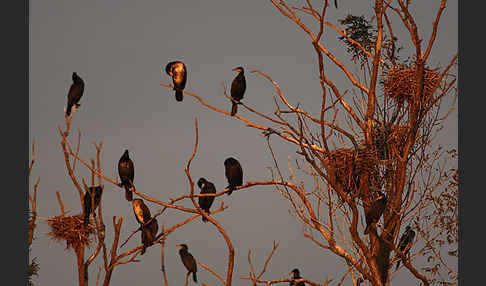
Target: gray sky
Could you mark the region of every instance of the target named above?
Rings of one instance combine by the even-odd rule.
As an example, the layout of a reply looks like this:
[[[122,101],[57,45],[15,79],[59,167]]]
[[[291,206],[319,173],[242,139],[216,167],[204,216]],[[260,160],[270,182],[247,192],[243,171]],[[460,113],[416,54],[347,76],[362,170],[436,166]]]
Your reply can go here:
[[[222,82],[229,86],[236,73],[230,69],[241,65],[247,70],[260,69],[276,80],[291,103],[298,104],[315,114],[320,108],[320,87],[318,79],[315,53],[307,36],[277,11],[269,1],[120,1],[106,1],[30,1],[30,138],[36,140],[36,161],[31,180],[41,177],[37,212],[44,218],[60,214],[55,193],[58,189],[70,214],[81,213],[78,195],[66,171],[57,127],[64,126],[63,110],[74,70],[85,80],[86,86],[80,109],[75,113],[72,124],[71,142],[75,142],[77,130],[82,132],[81,158],[88,159],[96,154],[92,142],[103,141],[102,166],[105,175],[115,178],[117,163],[125,148],[129,148],[135,167],[135,184],[140,191],[164,201],[189,191],[184,169],[194,145],[194,118],[199,120],[199,147],[197,156],[192,165],[192,175],[195,180],[202,176],[213,182],[220,191],[226,184],[223,162],[229,155],[238,158],[244,168],[244,181],[269,179],[268,167],[273,165],[264,139],[257,130],[247,128],[239,121],[208,110],[186,94],[183,103],[175,102],[173,90],[158,86],[160,82],[169,83],[168,76],[161,71],[170,60],[184,60],[189,71],[186,90],[194,92],[215,106],[229,110],[231,105],[223,95]],[[258,187],[246,192],[218,198],[212,208],[222,201],[231,208],[214,216],[228,231],[236,250],[234,285],[247,285],[238,277],[248,274],[247,252],[251,248],[254,262],[259,270],[276,239],[281,245],[263,279],[275,279],[286,277],[291,269],[298,266],[304,276],[317,282],[327,277],[339,280],[345,268],[342,261],[332,254],[317,248],[302,235],[300,224],[288,215],[289,204],[272,187]],[[166,264],[170,285],[182,285],[186,271],[178,256],[177,244],[186,243],[195,257],[225,276],[227,250],[223,239],[214,227],[197,219],[168,237],[166,248]],[[37,228],[32,255],[38,257],[41,268],[36,285],[72,285],[78,279],[73,251],[64,251],[65,245],[51,240],[45,235],[50,229],[42,222]],[[150,247],[139,263],[116,267],[111,285],[160,284],[160,247]],[[111,217],[124,216],[121,239],[125,239],[138,226],[131,207],[118,187],[106,182],[103,196],[104,218],[107,228],[107,242],[111,245],[113,229]],[[450,1],[441,19],[438,36],[429,64],[444,67],[457,50],[457,1]],[[247,89],[244,101],[260,111],[273,112],[273,87],[261,77],[247,72]],[[424,42],[428,41],[434,16],[440,1],[413,1],[414,11]],[[331,5],[326,18],[333,23],[349,14],[371,16],[368,1],[340,0],[338,11]],[[453,111],[439,142],[448,147],[457,147],[457,112]],[[295,147],[272,138],[280,163],[286,166],[287,156],[295,157]],[[344,45],[335,42],[336,34],[328,29],[325,42],[339,59],[346,57]],[[187,218],[187,214],[170,211],[157,219],[171,225]],[[349,86],[341,72],[329,67],[328,75],[341,87]],[[220,284],[211,274],[199,267],[198,280],[215,285]],[[410,275],[404,270],[396,275],[395,285],[407,285]],[[79,164],[75,171],[81,177],[91,180],[88,170]],[[129,249],[141,243],[138,233],[121,251]],[[90,266],[91,284],[96,277],[97,267]],[[157,205],[147,203],[153,214],[160,209]],[[401,43],[409,45],[410,40],[407,34]],[[240,107],[241,115],[249,114]],[[404,31],[396,30],[399,37]]]

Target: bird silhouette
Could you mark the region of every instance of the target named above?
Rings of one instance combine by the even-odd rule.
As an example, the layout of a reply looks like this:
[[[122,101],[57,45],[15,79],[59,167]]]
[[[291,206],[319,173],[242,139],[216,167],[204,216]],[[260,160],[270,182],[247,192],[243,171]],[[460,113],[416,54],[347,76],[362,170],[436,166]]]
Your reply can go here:
[[[403,254],[405,256],[407,255],[412,245],[415,235],[415,231],[409,226],[407,226],[399,241],[399,248],[400,250]],[[398,269],[399,265],[400,265],[401,259],[399,259],[396,265],[396,269]]]
[[[153,243],[156,237],[158,230],[158,223],[155,217],[147,225],[143,226],[142,227],[141,234],[141,238],[143,246],[141,254],[142,256],[145,252],[147,247],[148,247],[154,244]]]
[[[134,172],[134,165],[132,160],[130,159],[128,150],[125,150],[122,156],[119,161],[118,166],[118,170],[120,178],[121,181],[120,186],[125,188],[125,196],[127,201],[132,201],[133,197],[133,193],[132,192],[133,188]]]
[[[224,162],[225,169],[225,173],[228,183],[229,184],[227,188],[229,188],[228,195],[230,195],[237,186],[241,186],[243,183],[243,172],[242,168],[240,164],[235,158],[231,157],[228,157]]]
[[[101,200],[103,190],[103,186],[92,186],[94,187],[89,187],[88,191],[84,194],[84,224],[85,228],[88,224],[90,215],[92,212],[95,217],[96,215],[95,211],[97,207],[98,207]],[[94,200],[90,199],[94,196]]]
[[[289,286],[305,286],[305,282],[301,281],[300,282],[296,282],[293,280],[297,280],[303,278],[300,276],[300,272],[299,269],[296,268],[292,270],[290,274],[291,274],[291,278],[292,280],[290,283],[289,281]]]
[[[365,229],[364,234],[368,234],[372,225],[373,224],[377,223],[382,215],[386,206],[387,200],[386,196],[382,192],[378,192],[379,196],[377,198],[373,203],[370,209],[365,213],[366,223],[367,225]]]
[[[197,284],[197,274],[196,276],[197,269],[197,265],[195,260],[191,253],[188,252],[188,248],[186,244],[179,244],[178,246],[179,250],[180,248],[179,253],[182,261],[184,265],[188,271],[187,276],[191,273],[193,274],[193,279]]]
[[[246,91],[246,80],[244,75],[244,71],[243,67],[238,67],[233,69],[233,71],[238,71],[239,73],[234,79],[232,83],[230,93],[231,91],[231,96],[234,100],[238,101],[236,102],[232,101],[231,116],[234,116],[237,112],[238,102],[242,99],[243,99],[245,91]]]
[[[66,112],[66,115],[69,116],[71,115],[71,112],[73,105],[75,108],[80,106],[79,102],[82,97],[84,92],[84,88],[85,84],[82,78],[78,76],[77,72],[73,72],[72,75],[72,83],[68,92],[67,98],[68,97]]]
[[[165,70],[167,74],[171,77],[174,85],[173,90],[175,90],[175,96],[176,100],[180,102],[183,101],[183,91],[185,87],[187,79],[187,70],[185,64],[181,61],[170,61],[166,66]]]
[[[204,178],[200,178],[197,183],[197,184],[201,190],[200,194],[216,193],[216,189],[213,183],[212,183],[208,181]],[[213,196],[208,196],[204,197],[199,197],[198,203],[200,208],[202,209],[209,214],[211,205],[213,204],[215,197]],[[203,215],[201,219],[205,222],[207,222],[207,220]]]

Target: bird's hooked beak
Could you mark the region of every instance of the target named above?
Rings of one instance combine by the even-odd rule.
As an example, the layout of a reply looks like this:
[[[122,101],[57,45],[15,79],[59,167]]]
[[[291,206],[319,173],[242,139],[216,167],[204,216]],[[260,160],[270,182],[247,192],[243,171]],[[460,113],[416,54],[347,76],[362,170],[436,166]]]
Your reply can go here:
[[[241,72],[241,68],[233,68],[232,71],[234,71]]]
[[[181,244],[177,245],[177,248],[182,249],[183,248]]]

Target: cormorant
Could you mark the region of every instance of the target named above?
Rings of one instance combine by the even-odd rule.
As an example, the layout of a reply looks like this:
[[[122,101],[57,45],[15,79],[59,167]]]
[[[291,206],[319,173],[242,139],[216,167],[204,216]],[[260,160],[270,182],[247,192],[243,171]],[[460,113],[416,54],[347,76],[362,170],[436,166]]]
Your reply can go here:
[[[300,273],[299,269],[295,268],[296,269],[293,269],[291,273],[290,272],[292,281],[290,283],[289,281],[289,286],[305,286],[305,282],[301,281],[296,283],[294,280],[301,279]]]
[[[232,116],[234,116],[237,112],[237,105],[240,100],[243,99],[245,91],[246,91],[246,80],[244,75],[244,71],[243,67],[238,67],[231,70],[240,72],[237,75],[234,79],[232,83],[230,93],[231,91],[231,96],[234,100],[238,101],[236,102],[232,101],[231,117]]]
[[[404,233],[402,235],[400,239],[399,246],[400,251],[402,252],[405,257],[408,253],[410,249],[414,239],[415,235],[415,231],[410,228],[412,227],[408,226],[407,226]],[[399,267],[401,259],[399,259],[396,265],[396,270]]]
[[[145,252],[147,247],[148,247],[154,244],[153,243],[156,237],[158,230],[158,223],[156,219],[157,218],[153,218],[151,222],[147,225],[146,226],[142,226],[141,234],[141,238],[143,246],[143,248],[141,254],[142,256]]]
[[[84,195],[84,224],[85,228],[88,224],[90,215],[92,212],[95,217],[96,215],[95,210],[99,205],[101,198],[103,190],[103,186],[92,186],[94,187],[89,187],[89,189]],[[94,197],[94,205],[93,210],[91,210],[92,206],[92,202],[91,197]]]
[[[141,237],[143,248],[141,254],[142,255],[144,254],[147,247],[152,245],[154,241],[158,231],[158,224],[156,218],[153,218],[150,222],[151,216],[149,208],[145,205],[142,199],[132,199],[132,205],[135,216],[137,220],[141,226]]]
[[[75,106],[75,108],[79,107],[80,106],[79,102],[82,96],[83,96],[84,88],[84,82],[82,78],[78,76],[76,72],[73,72],[72,76],[72,80],[73,82],[70,87],[68,94],[68,99],[66,112],[67,116],[70,116],[72,107]]]
[[[366,223],[367,225],[365,229],[364,234],[368,234],[370,230],[371,225],[378,222],[380,218],[383,213],[386,206],[387,200],[386,196],[382,192],[378,192],[379,194],[378,198],[375,200],[371,207],[365,215],[366,219]]]
[[[172,61],[167,64],[165,70],[168,75],[172,78],[174,86],[173,90],[175,90],[175,97],[177,101],[182,101],[183,99],[183,92],[182,92],[185,87],[187,79],[187,71],[186,67],[184,63],[180,61]]]
[[[216,189],[213,183],[208,181],[204,178],[200,178],[197,183],[200,189],[201,189],[200,194],[216,193]],[[199,206],[200,208],[209,214],[211,205],[213,204],[215,197],[213,196],[209,196],[207,197],[199,197],[199,202],[198,200]],[[201,219],[205,222],[207,222],[207,220],[203,215]]]
[[[243,172],[242,168],[240,164],[235,158],[231,157],[228,157],[224,162],[225,169],[225,173],[228,183],[229,184],[227,188],[229,188],[228,195],[230,195],[237,186],[241,186],[243,183]]]
[[[118,165],[118,169],[119,175],[121,180],[120,187],[124,187],[126,191],[126,193],[125,193],[127,201],[132,201],[133,197],[132,189],[133,187],[134,173],[134,166],[133,162],[129,157],[129,151],[125,150],[122,156],[119,161]]]
[[[132,205],[135,216],[138,222],[142,225],[146,224],[150,219],[151,218],[151,214],[149,209],[144,203],[142,199],[135,199],[132,201]]]
[[[193,256],[188,252],[188,248],[186,244],[180,244],[176,247],[180,248],[179,253],[182,261],[184,265],[188,271],[187,275],[189,275],[192,271],[193,276],[193,280],[197,283],[197,274],[196,276],[197,269],[197,265],[195,260]]]

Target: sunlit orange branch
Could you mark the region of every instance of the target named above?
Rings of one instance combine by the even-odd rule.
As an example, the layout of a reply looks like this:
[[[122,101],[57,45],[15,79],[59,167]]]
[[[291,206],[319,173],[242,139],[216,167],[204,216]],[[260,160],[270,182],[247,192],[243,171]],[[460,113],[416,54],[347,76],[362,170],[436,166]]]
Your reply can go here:
[[[439,21],[443,11],[445,8],[446,0],[442,0],[436,16],[435,20],[433,24],[433,30],[429,40],[428,46],[425,53],[423,57],[425,61],[428,57],[432,49],[433,44],[434,44],[437,33]]]
[[[193,93],[183,90],[183,93],[191,96],[195,98],[203,105],[214,111],[224,114],[230,117],[231,117],[230,113],[226,111],[220,109],[208,104],[200,98],[200,97]],[[250,121],[242,116],[236,113],[233,117],[241,120],[248,124],[246,126],[257,129],[264,131],[266,131],[270,128],[260,125],[256,124]],[[277,135],[289,142],[296,144],[298,143],[293,139],[281,133],[277,133]],[[310,148],[314,148],[322,152],[323,152],[323,150],[317,146],[309,146]],[[161,83],[160,86],[169,87],[167,88],[172,88],[172,85],[165,84]]]
[[[216,272],[208,266],[203,263],[200,261],[198,261],[198,264],[205,269],[211,273],[216,277],[224,284],[226,283],[223,277]]]

